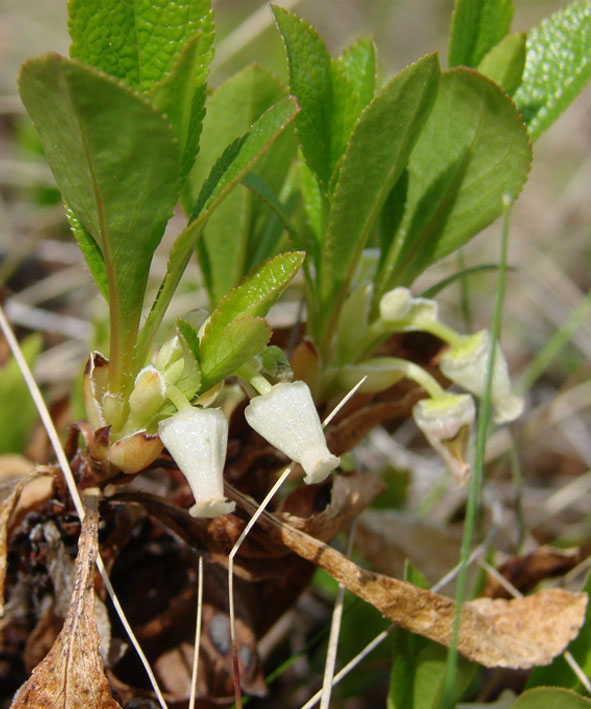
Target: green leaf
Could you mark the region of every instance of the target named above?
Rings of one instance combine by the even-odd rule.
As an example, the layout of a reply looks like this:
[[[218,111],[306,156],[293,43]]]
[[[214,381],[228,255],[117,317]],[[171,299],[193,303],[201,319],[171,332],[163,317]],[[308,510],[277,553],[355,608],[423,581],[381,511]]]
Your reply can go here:
[[[234,144],[235,148],[224,162],[214,165],[215,179],[207,180],[197,203],[190,223],[177,238],[170,252],[166,273],[140,336],[135,356],[136,366],[141,368],[147,356],[151,342],[192,254],[198,239],[206,222],[213,211],[224,199],[235,185],[239,183],[281,132],[285,129],[296,114],[297,107],[292,97],[286,97],[269,109],[257,120],[248,134]]]
[[[271,106],[284,96],[284,90],[276,78],[260,66],[253,64],[229,79],[216,90],[208,100],[206,117],[204,121],[201,151],[191,176],[192,189],[196,192],[199,185],[205,182],[212,165],[228,144],[239,136],[246,134],[254,123]],[[218,207],[209,220],[198,248],[198,256],[211,302],[216,304],[245,274],[251,238],[255,240],[261,231],[256,220],[262,210],[255,197],[246,190],[238,188]],[[276,191],[280,190],[291,160],[285,153],[284,146],[276,143],[258,165],[256,171]]]
[[[452,25],[450,37],[449,62],[450,67],[461,65],[476,67],[482,59],[494,46],[498,44],[509,31],[514,11],[512,0],[456,0],[452,21]]]
[[[301,252],[287,252],[276,256],[257,266],[243,281],[224,297],[212,315],[206,331],[212,337],[223,338],[225,328],[236,318],[247,316],[258,317],[264,317],[272,306],[280,297],[301,266],[306,255]]]
[[[66,207],[66,216],[73,234],[84,257],[94,280],[100,292],[108,303],[109,300],[108,281],[104,256],[99,246],[95,240],[80,222],[70,208]]]
[[[377,271],[382,267],[387,257],[403,217],[405,208],[408,188],[408,171],[406,168],[400,176],[387,197],[381,211],[379,227],[380,244],[380,259]]]
[[[228,324],[220,331],[218,318],[223,319],[225,314],[214,313],[207,326],[201,342],[200,353],[200,360],[202,375],[202,383],[201,390],[206,391],[227,376],[235,372],[240,366],[259,353],[269,341],[271,334],[271,329],[264,319],[257,317],[241,317]]]
[[[376,84],[376,51],[374,42],[370,37],[362,38],[345,50],[336,61],[359,99],[359,105],[361,110],[374,98]]]
[[[250,190],[263,202],[269,206],[277,216],[282,226],[282,230],[274,230],[280,233],[284,230],[289,234],[291,243],[297,248],[302,248],[300,236],[290,221],[290,215],[287,209],[279,200],[269,185],[258,175],[251,172],[244,177],[242,183]],[[251,268],[253,268],[268,256],[276,245],[276,240],[270,243],[260,244],[260,248],[255,252]]]
[[[332,150],[333,93],[331,59],[323,41],[315,29],[294,14],[278,6],[272,5],[273,14],[283,40],[287,57],[291,91],[296,97],[301,110],[296,120],[296,127],[304,157],[308,165],[318,178],[322,186],[327,190],[332,170]]]
[[[390,191],[402,173],[409,155],[435,100],[440,71],[436,54],[432,54],[411,65],[384,86],[363,113],[356,124],[348,145],[331,202],[321,264],[319,264],[319,297],[320,317],[315,330],[317,335],[325,330],[325,322],[336,315],[345,295],[359,256],[379,215],[381,209]]]
[[[515,94],[514,99],[527,124],[530,140],[535,140],[548,128],[577,96],[591,77],[591,3],[587,0],[580,0],[562,9],[543,21],[528,34],[526,60],[522,83]]]
[[[531,148],[521,119],[510,99],[494,84],[472,69],[458,68],[442,74],[437,101],[411,155],[409,163],[409,185],[405,215],[380,281],[379,294],[385,292],[391,284],[408,285],[430,264],[458,249],[502,213],[504,194],[516,198],[526,180],[531,159]]]
[[[207,65],[211,58],[211,48],[201,32],[189,40],[178,57],[177,61],[168,75],[151,89],[148,97],[170,120],[181,148],[182,158],[182,178],[186,177],[193,166],[199,147],[199,140],[205,108]]]
[[[70,50],[71,56],[120,79],[136,90],[146,92],[172,72],[186,43],[198,33],[202,33],[200,56],[201,67],[207,67],[213,55],[213,13],[208,0],[141,0],[69,0],[69,26],[72,43]]]
[[[0,369],[0,454],[15,453],[22,454],[29,440],[37,418],[37,411],[19,367],[15,359],[11,357]],[[41,350],[43,341],[41,335],[35,334],[26,338],[20,345],[24,357],[31,368]]]
[[[183,352],[184,367],[182,375],[175,385],[190,401],[199,390],[201,385],[201,373],[199,365],[200,347],[197,333],[191,324],[179,318],[176,324],[177,333]]]
[[[484,56],[478,66],[478,71],[492,80],[511,96],[521,84],[526,55],[526,33],[519,32],[507,36]]]
[[[308,224],[309,228],[309,234],[304,233],[304,247],[315,265],[320,264],[321,254],[321,244],[323,232],[322,222],[323,218],[322,210],[323,208],[323,199],[321,189],[317,179],[304,161],[300,160],[298,163],[298,169],[299,185],[301,192]]]
[[[565,659],[563,654],[555,658],[550,665],[533,669],[526,684],[527,688],[552,685],[568,688],[577,691],[584,691],[584,687]],[[583,625],[576,638],[570,643],[568,650],[588,678],[591,674],[591,603],[588,603]],[[581,590],[587,593],[591,593],[591,572],[586,577],[585,584]]]
[[[591,701],[569,690],[551,687],[542,687],[529,690],[520,695],[512,706],[512,709],[591,709]]]
[[[146,101],[119,83],[87,66],[51,54],[25,62],[19,80],[22,100],[36,126],[48,161],[66,203],[99,246],[103,254],[109,287],[110,324],[111,328],[110,379],[113,391],[119,391],[125,376],[123,358],[130,356],[134,346],[151,259],[178,198],[180,187],[180,156],[170,123]]]

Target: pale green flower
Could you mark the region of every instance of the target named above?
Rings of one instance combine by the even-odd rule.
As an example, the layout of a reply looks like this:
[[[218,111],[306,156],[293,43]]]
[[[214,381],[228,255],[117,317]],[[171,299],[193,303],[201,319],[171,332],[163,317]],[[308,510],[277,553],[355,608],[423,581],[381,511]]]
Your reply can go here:
[[[292,460],[301,464],[306,474],[304,479],[306,483],[317,483],[322,481],[338,466],[340,459],[329,452],[320,420],[308,386],[302,380],[290,383],[279,383],[273,386],[268,393],[253,398],[245,410],[245,416],[250,426],[266,440]]]
[[[486,386],[487,370],[491,340],[490,333],[484,330],[466,338],[460,346],[450,348],[443,355],[440,362],[440,368],[445,376],[476,396],[482,398]],[[496,350],[491,392],[491,401],[496,413],[495,422],[499,424],[512,421],[520,415],[523,409],[523,400],[512,393],[507,363],[501,349],[497,345]]]
[[[466,452],[471,430],[475,417],[475,408],[472,396],[465,394],[446,394],[441,397],[422,399],[413,407],[413,417],[417,425],[423,433],[434,450],[439,453],[458,482],[461,486],[467,482],[469,475],[469,467],[465,460]]]
[[[193,407],[187,407],[159,423],[158,430],[159,437],[188,481],[195,498],[195,504],[188,510],[193,517],[214,517],[232,512],[236,504],[224,498],[223,475],[227,447],[228,425],[226,417],[220,409],[200,409]]]
[[[425,298],[413,297],[408,289],[403,287],[398,287],[384,294],[380,300],[379,309],[381,319],[389,324],[395,325],[397,331],[403,331],[427,329],[429,324],[437,320],[438,316],[438,304],[433,300]]]

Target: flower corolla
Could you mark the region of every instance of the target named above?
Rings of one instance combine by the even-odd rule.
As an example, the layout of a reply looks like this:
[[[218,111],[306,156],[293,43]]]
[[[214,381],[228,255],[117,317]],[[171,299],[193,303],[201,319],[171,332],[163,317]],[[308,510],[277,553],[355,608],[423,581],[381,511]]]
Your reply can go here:
[[[320,420],[309,387],[302,380],[290,383],[279,383],[274,385],[268,393],[253,398],[245,410],[245,417],[250,426],[266,440],[291,459],[301,464],[304,470],[306,483],[317,483],[322,481],[338,466],[340,459],[329,452]]]
[[[439,453],[460,485],[464,485],[468,479],[469,467],[465,460],[466,452],[471,430],[475,416],[475,408],[472,396],[465,394],[446,394],[441,397],[422,399],[413,407],[413,417],[417,425],[423,433],[434,450]]]
[[[460,345],[447,350],[443,355],[440,362],[440,369],[445,376],[476,396],[482,398],[486,386],[488,362],[491,343],[491,337],[489,331],[483,330],[469,337]],[[495,422],[499,424],[512,421],[520,415],[523,409],[523,399],[512,393],[507,363],[502,351],[498,345],[496,348],[491,391],[491,402],[496,412]]]
[[[232,512],[236,504],[225,499],[223,485],[223,472],[226,455],[228,431],[227,419],[221,410],[216,408],[202,409],[190,407],[180,411],[159,423],[158,430],[159,437],[188,481],[195,498],[195,504],[188,510],[193,517],[213,517]]]

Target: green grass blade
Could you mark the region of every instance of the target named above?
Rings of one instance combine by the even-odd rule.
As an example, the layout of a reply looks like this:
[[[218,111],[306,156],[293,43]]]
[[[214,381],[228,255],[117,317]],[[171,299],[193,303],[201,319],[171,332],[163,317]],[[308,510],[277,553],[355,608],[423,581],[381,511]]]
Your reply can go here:
[[[470,556],[483,477],[485,452],[491,405],[491,392],[493,379],[495,354],[500,331],[505,283],[509,230],[509,207],[505,205],[505,215],[500,257],[491,335],[492,344],[488,360],[486,384],[479,411],[476,439],[475,461],[467,503],[460,556],[460,568],[457,579],[454,620],[451,640],[448,653],[441,705],[441,709],[453,709],[453,699],[456,682],[458,654],[457,647],[460,627],[461,611],[466,594],[468,562]]]

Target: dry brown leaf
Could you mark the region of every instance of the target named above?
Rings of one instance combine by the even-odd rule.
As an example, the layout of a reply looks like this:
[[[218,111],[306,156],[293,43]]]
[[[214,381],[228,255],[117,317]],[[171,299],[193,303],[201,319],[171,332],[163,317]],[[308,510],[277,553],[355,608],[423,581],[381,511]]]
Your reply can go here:
[[[320,485],[309,485],[301,486],[292,491],[283,501],[275,517],[294,527],[325,541],[329,540],[348,527],[386,487],[379,473],[362,473],[341,474]],[[331,496],[328,505],[319,511],[317,496],[321,498]]]
[[[85,515],[79,541],[79,548],[76,560],[76,571],[73,594],[63,627],[52,648],[45,658],[33,671],[32,675],[14,698],[11,709],[20,709],[24,707],[78,709],[121,709],[120,705],[113,699],[110,686],[105,676],[98,651],[99,641],[94,615],[94,569],[98,548],[98,495],[89,490],[85,498]]]
[[[539,548],[528,554],[520,556],[513,556],[506,560],[498,569],[499,573],[521,592],[525,593],[533,588],[543,579],[564,575],[582,561],[587,556],[582,548],[560,549],[545,546]],[[494,598],[503,598],[510,597],[509,591],[495,578],[488,574],[482,596]]]
[[[7,568],[7,550],[8,528],[10,519],[20,500],[22,494],[27,485],[33,481],[41,478],[46,474],[31,473],[17,482],[6,499],[0,504],[0,619],[3,615],[4,611],[4,587]]]
[[[525,668],[547,664],[564,649],[577,634],[583,622],[588,596],[584,593],[573,593],[560,589],[542,590],[523,599],[503,600],[479,599],[465,603],[463,607],[458,650],[469,659],[489,667]],[[353,593],[374,606],[385,616],[405,629],[449,646],[456,604],[452,599],[415,586],[405,581],[370,572],[360,567],[332,548],[312,537],[283,523],[272,515],[263,512],[258,522],[276,538],[299,555],[322,568]],[[248,498],[235,491],[233,496],[251,515],[256,508]]]

